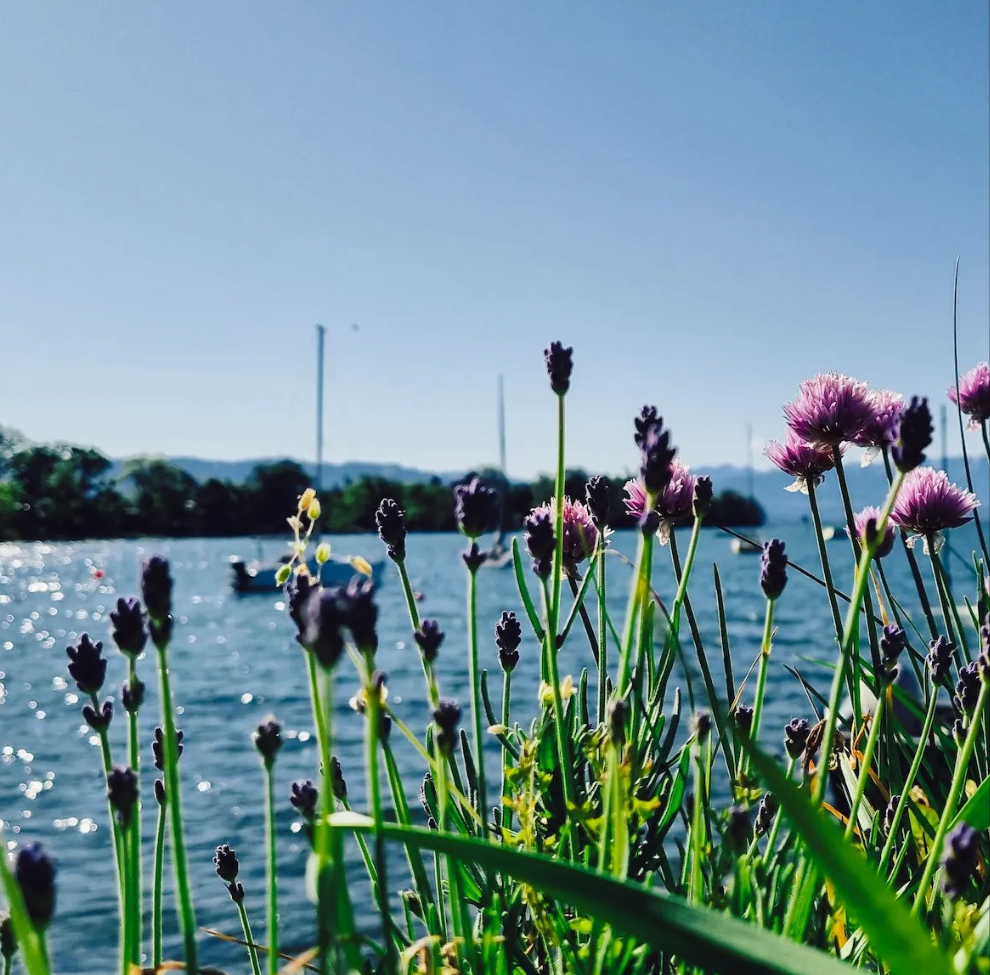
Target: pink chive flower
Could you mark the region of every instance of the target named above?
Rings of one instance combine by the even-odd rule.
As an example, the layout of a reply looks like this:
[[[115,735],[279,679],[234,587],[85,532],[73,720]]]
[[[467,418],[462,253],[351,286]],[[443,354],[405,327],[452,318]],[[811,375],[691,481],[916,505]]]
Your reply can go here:
[[[958,394],[955,386],[949,388],[948,396],[951,401],[958,404],[962,412],[970,417],[969,428],[974,431],[990,418],[990,364],[982,362],[958,379]]]
[[[890,520],[906,533],[911,532],[906,544],[913,547],[918,538],[923,538],[926,554],[933,546],[934,552],[938,552],[944,540],[941,533],[947,529],[961,526],[971,519],[974,510],[981,504],[975,495],[950,483],[945,472],[923,466],[913,470],[906,475],[891,512]]]
[[[866,448],[862,460],[862,466],[866,467],[878,457],[884,449],[890,447],[897,438],[900,419],[904,408],[904,398],[901,394],[888,390],[878,390],[867,393],[872,414],[863,429],[852,441],[855,445]]]
[[[871,506],[865,508],[854,516],[854,524],[857,538],[861,547],[865,547],[867,542],[867,533],[871,520],[875,530],[879,522],[881,514],[879,509]],[[896,530],[889,518],[883,534],[874,553],[874,558],[878,560],[890,554],[894,545]]]
[[[809,444],[789,431],[785,445],[775,441],[770,441],[764,450],[764,455],[783,472],[795,478],[794,482],[785,489],[789,491],[798,491],[807,494],[809,483],[813,486],[822,482],[825,472],[834,468],[834,456],[832,452]]]
[[[693,516],[693,505],[695,486],[697,478],[691,475],[688,467],[675,460],[670,464],[670,479],[658,498],[655,508],[661,519],[657,535],[662,546],[668,543],[671,529],[678,520]],[[624,487],[626,495],[624,502],[627,512],[639,521],[643,519],[646,503],[646,491],[642,480],[637,478],[627,481]]]
[[[579,563],[595,552],[598,541],[599,534],[590,511],[584,503],[565,497],[563,501],[563,557],[565,568],[569,571],[573,571]],[[534,508],[530,517],[544,515],[550,518],[551,524],[555,524],[557,499],[553,497],[549,503]]]
[[[815,446],[829,448],[853,441],[860,436],[872,417],[873,413],[866,384],[839,373],[831,372],[818,375],[801,383],[796,399],[784,407],[784,415],[791,429],[797,437]]]

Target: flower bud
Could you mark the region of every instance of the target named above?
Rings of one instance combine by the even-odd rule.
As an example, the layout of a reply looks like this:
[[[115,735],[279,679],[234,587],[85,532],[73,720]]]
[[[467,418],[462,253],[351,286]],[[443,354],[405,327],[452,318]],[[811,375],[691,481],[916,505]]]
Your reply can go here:
[[[277,752],[284,746],[281,731],[281,725],[273,719],[258,725],[253,737],[255,746],[262,758],[265,768],[272,768]]]
[[[309,519],[313,522],[317,522],[321,515],[322,510],[319,500],[314,498],[307,507],[306,512]]]
[[[784,738],[785,748],[790,758],[797,760],[803,754],[807,746],[810,735],[810,727],[807,719],[791,719],[784,728]]]
[[[405,559],[406,553],[405,544],[407,532],[404,512],[399,506],[396,501],[390,498],[385,498],[381,502],[376,512],[375,519],[379,537],[386,546],[388,557],[396,562],[401,562]]]
[[[127,767],[115,766],[107,775],[107,797],[112,808],[117,811],[119,821],[126,830],[130,822],[131,817],[138,800],[138,783],[137,776],[133,770]]]
[[[451,698],[441,698],[433,714],[437,729],[436,741],[438,748],[442,754],[449,755],[453,752],[457,742],[457,727],[461,714],[460,706]]]
[[[326,564],[330,560],[331,554],[331,546],[327,542],[322,542],[317,547],[315,551],[315,557],[317,564],[321,566]]]
[[[414,639],[425,661],[429,663],[435,660],[445,635],[440,629],[438,621],[431,619],[423,619],[419,628],[414,633]]]
[[[137,656],[142,652],[146,644],[148,636],[144,623],[144,615],[140,602],[133,598],[128,599],[120,598],[117,603],[117,609],[109,614],[113,626],[112,637],[119,650],[132,656]]]
[[[316,491],[311,487],[304,490],[303,494],[300,496],[297,510],[301,512],[308,510],[317,497]]]
[[[170,615],[173,583],[170,573],[169,562],[164,556],[155,555],[144,562],[142,574],[142,593],[149,616],[155,621],[160,622]]]
[[[519,656],[518,648],[521,642],[522,632],[521,626],[514,613],[503,611],[499,621],[495,626],[495,640],[498,651],[499,663],[505,673],[511,673],[519,662]]]
[[[559,396],[563,396],[568,392],[573,365],[573,347],[565,348],[560,342],[554,341],[544,352],[546,365],[550,381],[552,391]]]
[[[275,580],[276,585],[280,587],[285,585],[288,582],[291,575],[292,568],[289,563],[281,564],[276,571]]]
[[[773,601],[779,598],[784,590],[787,580],[786,568],[787,564],[784,542],[778,539],[774,539],[765,543],[761,557],[761,567],[760,584],[767,598]]]
[[[69,646],[66,651],[70,660],[68,668],[70,674],[76,682],[81,693],[87,695],[97,694],[101,690],[105,680],[107,665],[107,660],[102,657],[102,642],[93,643],[88,635],[83,633],[77,646]]]
[[[292,783],[291,788],[290,802],[307,821],[312,821],[315,817],[318,798],[318,791],[311,780],[299,780]]]
[[[906,473],[920,466],[925,460],[924,452],[932,442],[933,427],[931,413],[926,399],[914,396],[900,414],[895,441],[890,451],[895,465],[899,471]]]
[[[42,931],[49,925],[54,913],[56,896],[55,881],[56,869],[54,861],[49,857],[40,843],[35,842],[23,846],[18,851],[14,873],[21,890],[25,908],[31,922],[37,930]]]

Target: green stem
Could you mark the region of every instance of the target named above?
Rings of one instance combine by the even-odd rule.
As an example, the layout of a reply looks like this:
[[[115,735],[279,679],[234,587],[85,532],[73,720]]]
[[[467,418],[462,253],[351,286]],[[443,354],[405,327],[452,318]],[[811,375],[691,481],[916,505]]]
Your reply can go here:
[[[599,653],[598,666],[597,724],[604,722],[608,684],[607,635],[606,610],[606,565],[604,532],[599,535],[599,555],[597,569],[598,573],[597,586],[597,620]]]
[[[260,965],[256,947],[247,913],[242,901],[237,901],[237,907],[244,937],[247,944],[251,965],[252,975],[261,975]],[[275,958],[277,963],[277,954],[270,949],[269,958]]]
[[[928,889],[936,870],[940,864],[940,855],[944,838],[954,817],[958,800],[964,785],[969,764],[972,757],[987,701],[990,684],[984,680],[981,684],[979,697],[970,719],[971,723],[962,747],[958,753],[952,781],[935,835],[928,852],[924,870],[911,911],[912,915],[917,916],[927,898]]]
[[[860,608],[869,578],[870,567],[876,547],[883,535],[892,508],[904,479],[904,474],[899,471],[889,491],[876,527],[876,535],[863,547],[856,573],[845,623],[841,633],[839,658],[834,672],[830,696],[829,710],[826,720],[821,743],[819,767],[814,793],[815,802],[820,804],[824,798],[843,684],[845,678],[846,664],[852,652],[852,645],[857,637]]]
[[[484,739],[480,685],[477,610],[477,569],[468,569],[468,594],[467,602],[468,624],[469,674],[471,683],[473,728],[474,733],[475,758],[477,765],[477,794],[478,809],[481,825],[481,839],[488,839],[487,779],[485,774],[484,751]]]
[[[818,505],[815,485],[812,479],[807,481],[807,489],[823,573],[837,640],[841,642],[842,636],[842,621],[835,593],[835,587],[833,582],[827,550],[827,546],[822,531],[822,522]]]
[[[961,647],[965,657],[969,657],[969,648],[965,630],[955,605],[949,585],[949,581],[943,564],[930,538],[929,543],[930,558],[947,632],[951,640]],[[953,624],[955,629],[955,636],[951,633]]]
[[[870,730],[857,779],[856,791],[851,806],[845,832],[845,839],[850,840],[853,834],[860,806],[862,802],[872,765],[873,756],[878,742],[887,695],[887,687],[881,682],[878,688],[877,703]]]
[[[124,844],[120,826],[117,820],[114,809],[108,800],[107,805],[115,855],[119,917],[119,933],[121,954],[120,963],[122,972],[126,975],[130,957],[128,941],[130,928],[127,904],[126,875],[127,876]],[[113,767],[108,732],[106,728],[101,728],[98,732],[104,772],[104,785]],[[100,714],[100,706],[96,693],[91,693],[90,698],[94,711]]]
[[[133,965],[140,967],[142,944],[142,911],[141,812],[141,800],[139,796],[131,827],[130,862],[129,867],[134,895],[130,903],[131,945],[131,954],[130,959]],[[140,782],[140,748],[138,714],[136,710],[128,712],[128,743],[129,765]],[[132,655],[128,655],[129,675],[129,684],[132,689],[137,685],[136,658]]]
[[[938,688],[937,684],[933,689],[929,702],[923,727],[913,760],[902,788],[902,798],[896,807],[889,832],[879,858],[879,873],[883,875],[892,852],[900,822],[909,804],[908,798],[922,763],[934,722],[937,709]]]
[[[751,737],[754,741],[758,741],[766,685],[769,660],[772,648],[773,619],[775,600],[768,598],[765,616],[765,620],[756,690],[754,696]]]
[[[264,763],[264,769],[266,784],[266,814],[267,852],[268,906],[267,928],[269,975],[277,975],[279,967],[278,938],[277,856],[274,781],[274,761]]]
[[[384,822],[378,756],[378,746],[382,723],[382,713],[380,693],[375,683],[373,652],[364,651],[365,685],[368,716],[368,726],[366,738],[366,757],[369,785],[369,793],[375,830],[375,855],[377,874],[377,897],[381,916],[382,928],[386,957],[385,971],[396,971],[397,963],[391,922],[384,834],[381,829]]]
[[[166,791],[164,795],[164,802],[160,804],[157,818],[153,880],[153,914],[152,919],[153,963],[152,967],[156,969],[161,965],[162,959],[163,876],[164,852],[168,796]]]
[[[502,748],[502,754],[501,801],[501,822],[504,831],[511,828],[512,809],[504,802],[508,791],[508,773],[511,768],[512,757],[507,748]],[[510,713],[511,672],[505,671],[503,679],[501,722],[507,733],[509,727]]]
[[[168,644],[162,644],[159,648],[160,697],[165,735],[165,778],[170,816],[172,855],[179,908],[180,922],[184,942],[186,967],[194,975],[198,972],[196,934],[196,923],[188,875],[188,868],[182,819],[177,740],[168,658]]]

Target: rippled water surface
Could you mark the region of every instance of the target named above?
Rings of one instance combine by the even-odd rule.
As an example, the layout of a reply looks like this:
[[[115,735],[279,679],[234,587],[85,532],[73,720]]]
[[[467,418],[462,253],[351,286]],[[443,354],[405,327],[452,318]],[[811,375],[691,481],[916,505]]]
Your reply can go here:
[[[109,639],[108,613],[119,596],[136,594],[140,560],[157,551],[171,558],[176,624],[171,654],[174,689],[186,746],[181,765],[188,846],[198,925],[239,935],[237,916],[211,862],[215,846],[227,841],[237,849],[256,937],[263,938],[265,878],[261,767],[250,736],[259,721],[274,714],[286,729],[286,743],[276,763],[283,947],[289,950],[311,944],[314,917],[301,891],[306,845],[287,797],[293,779],[315,776],[317,760],[304,665],[279,596],[239,597],[226,589],[230,553],[255,555],[255,539],[0,544],[0,813],[8,844],[41,839],[58,860],[58,908],[49,937],[56,970],[66,975],[110,971],[115,963],[116,893],[98,740],[80,718],[79,693],[67,673],[65,648],[84,632],[105,642],[110,662],[106,692],[117,699],[126,664]],[[720,691],[724,685],[712,582],[713,561],[721,573],[736,680],[746,673],[760,644],[765,603],[758,587],[759,558],[733,555],[726,535],[704,532],[690,590]],[[783,665],[796,664],[822,685],[829,677],[805,658],[829,659],[834,643],[824,596],[814,584],[793,574],[779,608],[764,727],[777,730],[792,716],[810,714],[806,698]],[[464,570],[457,556],[464,542],[453,534],[410,537],[409,565],[414,587],[423,593],[422,614],[438,618],[447,634],[438,665],[443,693],[468,702]],[[379,658],[396,712],[420,733],[428,720],[421,672],[398,583],[389,571],[378,593],[381,615]],[[362,722],[346,705],[358,682],[347,661],[339,668],[335,744],[356,808],[363,808]],[[502,686],[490,630],[503,609],[520,610],[512,570],[483,571],[479,596],[483,659],[496,689]],[[139,662],[139,674],[149,687],[141,720],[146,799],[150,799],[151,734],[159,719],[155,662],[148,654]],[[539,651],[530,634],[512,684],[520,721],[535,710]],[[786,539],[789,557],[817,572],[817,553],[807,526],[793,523],[764,531]],[[204,935],[202,959],[238,972],[246,966],[240,951]],[[611,608],[619,622],[624,611],[629,569],[618,557],[609,561]],[[377,537],[334,538],[334,551],[381,557]],[[838,539],[829,544],[839,588],[849,588],[849,544]],[[408,777],[412,806],[424,766],[408,746],[395,742]],[[667,550],[659,549],[654,577],[661,596],[669,601],[674,589]],[[561,673],[578,675],[587,655],[575,637],[561,659]],[[909,579],[899,551],[889,560],[888,577],[907,598]],[[170,933],[166,957],[179,955],[169,870],[166,909]],[[115,759],[125,758],[125,722],[119,709],[111,727]],[[148,877],[156,807],[152,799],[143,810]],[[625,532],[613,537],[613,550],[632,557],[636,538]],[[355,868],[354,898],[359,909],[367,909],[370,894]],[[267,556],[277,554],[275,542],[266,542]],[[679,537],[682,557],[687,546],[687,534]]]

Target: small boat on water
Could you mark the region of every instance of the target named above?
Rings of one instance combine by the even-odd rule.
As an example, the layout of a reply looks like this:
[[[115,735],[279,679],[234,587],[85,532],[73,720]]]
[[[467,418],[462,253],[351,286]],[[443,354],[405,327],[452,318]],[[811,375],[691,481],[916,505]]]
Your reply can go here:
[[[246,561],[232,555],[230,562],[231,568],[230,585],[234,591],[241,594],[272,593],[281,589],[276,580],[278,570],[291,559],[291,555],[287,554],[274,563],[258,560]],[[310,559],[307,566],[312,576],[328,586],[343,585],[359,574],[368,575],[367,569],[371,567],[371,578],[377,581],[380,577],[384,562],[372,564],[365,563],[359,568],[352,559],[332,558],[321,566],[314,559]]]
[[[281,588],[276,581],[279,570],[292,559],[291,553],[284,553],[275,563],[262,560],[259,550],[259,558],[249,561],[232,555],[230,559],[231,570],[230,585],[234,591],[241,594],[270,593],[277,591]],[[355,575],[363,574],[378,582],[382,574],[384,561],[372,563],[360,556],[342,557],[333,556],[321,566],[312,556],[307,563],[310,574],[328,586],[347,584]],[[317,324],[317,356],[316,473],[314,487],[318,494],[321,486],[323,459],[323,427],[325,326]],[[317,538],[315,533],[311,541],[315,547]]]
[[[731,541],[731,549],[734,554],[761,554],[763,550],[762,544],[756,540],[737,537],[733,537]]]

